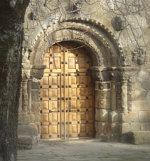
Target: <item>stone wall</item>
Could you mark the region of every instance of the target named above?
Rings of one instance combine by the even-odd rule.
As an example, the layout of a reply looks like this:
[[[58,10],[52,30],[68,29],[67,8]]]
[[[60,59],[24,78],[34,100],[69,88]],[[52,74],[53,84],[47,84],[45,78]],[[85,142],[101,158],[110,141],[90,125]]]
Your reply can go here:
[[[131,131],[148,131],[150,130],[150,126],[149,113],[150,112],[149,105],[149,70],[147,69],[139,70],[131,74],[131,83],[132,87],[131,94],[131,111],[128,113],[123,115],[122,118],[123,123],[124,121],[123,128],[123,133]]]
[[[39,110],[40,110],[39,99],[39,82],[42,76],[43,69],[42,65],[43,55],[49,46],[65,40],[83,41],[89,49],[92,48],[91,52],[92,54],[94,66],[98,66],[98,76],[95,72],[97,71],[91,71],[96,75],[92,77],[95,82],[95,117],[96,137],[117,138],[123,134],[132,131],[149,131],[150,123],[149,116],[150,108],[149,96],[150,98],[149,80],[150,78],[149,73],[150,59],[148,45],[150,40],[148,36],[149,32],[149,26],[147,18],[144,12],[132,14],[132,12],[127,12],[123,9],[123,16],[118,17],[119,11],[115,11],[114,4],[110,4],[110,9],[105,2],[85,3],[78,4],[78,11],[74,10],[74,4],[69,3],[69,1],[62,1],[63,8],[59,7],[54,12],[50,12],[47,7],[48,6],[52,9],[56,6],[56,1],[51,1],[51,4],[45,4],[45,1],[32,1],[25,14],[24,33],[24,39],[23,72],[22,90],[20,109],[19,125],[32,127],[32,131],[36,131],[37,140],[39,139],[40,127],[39,121],[40,117]],[[103,73],[103,79],[99,78],[100,73]],[[99,53],[99,56],[94,55],[94,53]],[[36,8],[39,3],[41,7]],[[134,33],[130,30],[134,28]],[[118,56],[114,55],[119,52]],[[75,28],[77,30],[72,32]],[[116,40],[113,35],[117,38]]]

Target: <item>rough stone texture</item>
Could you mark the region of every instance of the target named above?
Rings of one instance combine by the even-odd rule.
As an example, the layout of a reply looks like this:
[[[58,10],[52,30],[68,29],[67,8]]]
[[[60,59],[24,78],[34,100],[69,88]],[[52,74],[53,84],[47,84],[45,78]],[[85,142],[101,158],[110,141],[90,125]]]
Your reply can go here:
[[[26,135],[31,137],[39,135],[38,134],[38,132],[36,127],[33,126],[35,125],[29,124],[31,125],[26,125],[18,126],[18,135]]]
[[[129,113],[122,113],[121,117],[121,121],[124,122],[130,122],[131,123],[140,121],[139,120],[139,116],[137,112],[130,112],[132,113],[127,114]]]
[[[17,133],[17,127],[18,109],[18,105],[19,91],[21,79],[21,71],[22,47],[23,33],[23,29],[24,13],[29,1],[27,0],[21,2],[20,0],[16,1],[14,5],[12,5],[10,1],[1,0],[0,3],[0,59],[0,157],[4,159],[1,159],[5,161],[12,160],[16,160],[16,155]]]
[[[119,136],[130,131],[150,131],[150,121],[149,117],[150,113],[150,88],[149,84],[150,80],[150,70],[149,72],[150,61],[149,48],[142,49],[135,43],[134,37],[137,36],[138,43],[142,46],[150,43],[149,34],[149,22],[143,13],[132,15],[123,11],[129,24],[126,29],[121,28],[121,33],[114,30],[111,24],[113,18],[116,17],[116,13],[112,13],[106,9],[105,1],[101,3],[101,7],[95,3],[90,5],[87,3],[80,5],[83,6],[78,12],[66,13],[61,9],[54,14],[49,15],[48,11],[45,7],[45,0],[36,1],[32,1],[25,14],[24,33],[23,37],[23,24],[25,10],[28,4],[28,0],[19,0],[3,1],[0,2],[0,21],[1,25],[0,36],[0,114],[0,157],[4,160],[14,160],[16,157],[16,133],[17,123],[19,90],[21,77],[21,58],[22,60],[22,82],[20,91],[19,126],[32,125],[32,130],[36,129],[39,132],[33,135],[32,140],[38,140],[40,132],[40,117],[39,83],[43,72],[44,66],[42,66],[43,60],[43,56],[48,47],[63,41],[72,41],[79,42],[84,45],[91,54],[92,68],[92,78],[95,82],[95,90],[96,100],[95,98],[96,120],[95,124],[96,132],[96,137],[103,136],[109,138],[117,135]],[[36,6],[36,2],[40,3],[40,7],[36,10],[39,14],[41,23],[39,23],[36,13],[31,13],[31,8]],[[137,18],[141,23],[141,27],[136,29],[136,35],[134,35],[128,26],[134,26],[138,25]],[[135,134],[136,138],[140,138],[145,141],[148,136],[147,134],[142,135]],[[68,1],[64,1],[63,6],[70,12],[70,7]],[[122,50],[113,35],[119,38]],[[20,47],[24,38],[23,49]],[[111,9],[114,10],[114,5],[111,3]],[[23,59],[20,55],[23,50]],[[128,34],[133,36],[129,37]]]
[[[126,142],[136,144],[150,144],[150,131],[136,131],[132,132],[129,132],[124,134],[121,139],[122,139],[123,142]]]
[[[144,13],[132,15],[123,9],[122,11],[126,17],[120,17],[121,22],[115,22],[112,26],[112,21],[117,16],[117,12],[111,12],[110,8],[114,10],[115,5],[111,1],[109,8],[104,0],[99,6],[98,1],[91,4],[84,2],[82,3],[78,12],[67,12],[71,10],[68,1],[62,1],[63,6],[66,10],[66,12],[61,9],[53,14],[49,15],[49,11],[46,7],[45,1],[41,0],[42,1],[32,1],[27,9],[25,16],[24,30],[23,67],[22,75],[23,79],[22,84],[19,115],[19,124],[23,126],[32,123],[38,130],[38,134],[40,134],[40,102],[39,98],[40,88],[40,80],[42,76],[44,68],[43,63],[43,56],[47,49],[56,43],[59,43],[65,41],[73,41],[82,45],[89,51],[91,59],[92,66],[90,71],[92,79],[95,84],[95,123],[96,137],[114,138],[113,137],[120,139],[121,135],[130,131],[150,131],[150,107],[150,90],[149,86],[150,78],[150,74],[149,70],[150,62],[149,50],[146,46],[144,50],[138,47],[143,45],[143,38],[148,45],[150,41],[148,35],[149,31],[147,21]],[[132,33],[130,26],[134,27],[139,25],[137,19],[141,23],[140,27],[135,29],[135,34]],[[37,3],[42,7],[36,8]],[[115,24],[119,26],[120,29],[116,28]],[[56,5],[55,1],[50,1],[55,5]],[[53,5],[47,4],[50,8]],[[137,37],[137,41],[135,41],[135,37]],[[134,43],[138,41],[138,44]]]
[[[41,79],[41,78],[43,75],[43,69],[45,69],[45,65],[41,65],[43,64],[40,65],[36,65],[32,67],[31,73],[32,77],[36,78],[37,79]]]
[[[20,136],[19,134],[17,145],[17,149],[21,150],[22,149],[23,149],[27,150],[32,149],[32,138],[28,136]]]

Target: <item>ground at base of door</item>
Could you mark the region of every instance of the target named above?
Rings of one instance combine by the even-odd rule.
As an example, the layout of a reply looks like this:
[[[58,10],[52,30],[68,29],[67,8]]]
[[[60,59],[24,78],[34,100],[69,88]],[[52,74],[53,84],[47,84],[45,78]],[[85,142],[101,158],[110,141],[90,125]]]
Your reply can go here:
[[[18,153],[18,160],[16,161],[150,161],[150,145],[134,145],[130,144],[114,143],[106,143],[98,141],[98,140],[93,139],[91,140],[82,140],[60,141],[52,141],[42,142],[36,145],[34,145],[32,150],[19,150]]]

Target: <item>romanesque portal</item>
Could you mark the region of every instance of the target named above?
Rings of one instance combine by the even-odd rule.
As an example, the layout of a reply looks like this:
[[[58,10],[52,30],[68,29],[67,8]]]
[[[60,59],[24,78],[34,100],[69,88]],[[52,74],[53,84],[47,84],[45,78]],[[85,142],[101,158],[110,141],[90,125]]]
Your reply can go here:
[[[36,142],[40,139],[58,139],[88,137],[104,138],[105,140],[114,139],[119,140],[121,135],[132,130],[132,125],[136,125],[136,121],[131,123],[133,113],[132,110],[133,107],[131,98],[132,90],[132,78],[131,80],[132,73],[135,69],[125,65],[125,58],[121,49],[111,32],[102,24],[93,20],[87,19],[73,18],[75,19],[66,19],[47,28],[46,34],[42,33],[36,37],[32,50],[26,49],[24,50],[23,61],[22,84],[19,114],[19,135],[22,136],[27,135],[31,136],[33,142]]]

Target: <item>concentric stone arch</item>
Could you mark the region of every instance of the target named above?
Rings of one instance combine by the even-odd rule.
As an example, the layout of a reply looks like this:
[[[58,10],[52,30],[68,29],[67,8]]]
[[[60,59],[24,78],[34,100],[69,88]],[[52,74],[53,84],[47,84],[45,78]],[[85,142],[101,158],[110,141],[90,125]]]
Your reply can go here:
[[[114,37],[110,31],[103,25],[93,20],[83,19],[79,18],[75,18],[73,19],[68,19],[62,20],[62,21],[52,25],[47,28],[44,33],[42,33],[35,39],[35,43],[33,51],[31,55],[31,65],[40,64],[42,64],[43,60],[43,56],[47,49],[53,45],[60,42],[67,41],[72,41],[77,42],[83,45],[90,50],[90,55],[92,59],[93,65],[93,66],[97,66],[114,67],[122,66],[122,51]]]

